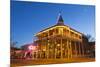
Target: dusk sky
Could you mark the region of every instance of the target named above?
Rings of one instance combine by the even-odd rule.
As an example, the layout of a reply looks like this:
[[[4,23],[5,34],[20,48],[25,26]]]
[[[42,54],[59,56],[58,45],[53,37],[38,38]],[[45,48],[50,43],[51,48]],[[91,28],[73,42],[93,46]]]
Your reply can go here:
[[[64,20],[65,25],[67,25],[71,27],[80,32],[84,33],[85,35],[89,34],[93,37],[95,38],[95,6],[87,5],[83,5],[61,4],[49,3],[35,2],[31,2],[15,1],[11,1],[11,39],[14,41],[18,42],[17,45],[19,48],[22,45],[29,43],[32,43],[35,38],[34,37],[35,34],[40,31],[51,26],[56,24],[58,15],[61,10],[61,13]]]

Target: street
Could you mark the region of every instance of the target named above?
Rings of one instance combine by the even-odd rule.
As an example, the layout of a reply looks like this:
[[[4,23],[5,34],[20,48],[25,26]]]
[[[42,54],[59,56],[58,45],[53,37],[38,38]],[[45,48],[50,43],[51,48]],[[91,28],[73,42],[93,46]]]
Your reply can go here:
[[[23,59],[12,59],[11,62],[11,67],[20,66],[25,66],[32,65],[36,65],[49,64],[57,64],[66,63],[70,63],[83,62],[92,62],[96,60],[93,58],[74,58],[72,59],[45,59],[33,60],[25,59],[27,60]]]

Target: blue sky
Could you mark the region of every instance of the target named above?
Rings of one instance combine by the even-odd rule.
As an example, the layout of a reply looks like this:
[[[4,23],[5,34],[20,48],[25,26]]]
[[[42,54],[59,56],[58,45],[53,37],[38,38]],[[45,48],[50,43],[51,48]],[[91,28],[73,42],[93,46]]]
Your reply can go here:
[[[34,42],[32,41],[36,38],[34,38],[34,34],[35,34],[40,31],[55,24],[56,24],[57,18],[60,11],[61,11],[62,16],[64,20],[64,23],[69,26],[75,29],[80,32],[85,33],[83,34],[88,34],[93,35],[91,36],[95,38],[95,6],[87,5],[81,5],[63,4],[47,3],[35,2],[31,2],[15,1],[11,1],[11,38],[13,41],[17,41],[18,42],[17,45],[19,47],[24,44]]]

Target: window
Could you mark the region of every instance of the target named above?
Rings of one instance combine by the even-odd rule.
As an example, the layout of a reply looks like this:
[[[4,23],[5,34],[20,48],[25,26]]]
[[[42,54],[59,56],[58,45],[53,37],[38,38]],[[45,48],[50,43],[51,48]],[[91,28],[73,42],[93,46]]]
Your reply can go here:
[[[59,31],[59,30],[57,27],[56,31],[56,35]]]
[[[81,39],[81,36],[79,36],[79,39]]]
[[[74,34],[75,33],[71,32],[71,36],[74,36]]]
[[[53,35],[53,31],[51,29],[49,32],[49,35]]]

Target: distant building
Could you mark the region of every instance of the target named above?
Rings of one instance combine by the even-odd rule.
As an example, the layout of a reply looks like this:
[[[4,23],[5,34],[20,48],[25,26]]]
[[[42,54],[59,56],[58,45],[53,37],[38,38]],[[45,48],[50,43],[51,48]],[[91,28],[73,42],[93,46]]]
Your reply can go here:
[[[62,58],[69,58],[67,59],[78,57],[84,57],[88,54],[86,53],[88,48],[87,49],[88,45],[88,41],[87,37],[83,34],[68,26],[64,24],[64,21],[61,15],[61,14],[60,12],[57,20],[57,23],[53,26],[47,28],[39,32],[35,35],[37,38],[35,41],[36,44],[37,42],[38,46],[38,51],[37,53],[38,57],[36,58],[44,58],[48,59],[53,58],[51,59],[55,58],[53,59]]]
[[[10,46],[10,55],[11,59],[18,58],[18,54],[22,51],[20,48],[12,46]]]
[[[26,44],[22,46],[21,47],[22,50],[24,54],[23,55],[24,59],[25,58],[29,57],[34,59],[35,57],[36,59],[38,49],[37,45],[34,44],[36,43],[29,43],[31,44]]]
[[[25,44],[22,46],[21,47],[22,50],[28,50],[28,47],[31,45],[33,45],[33,43],[29,44]]]

